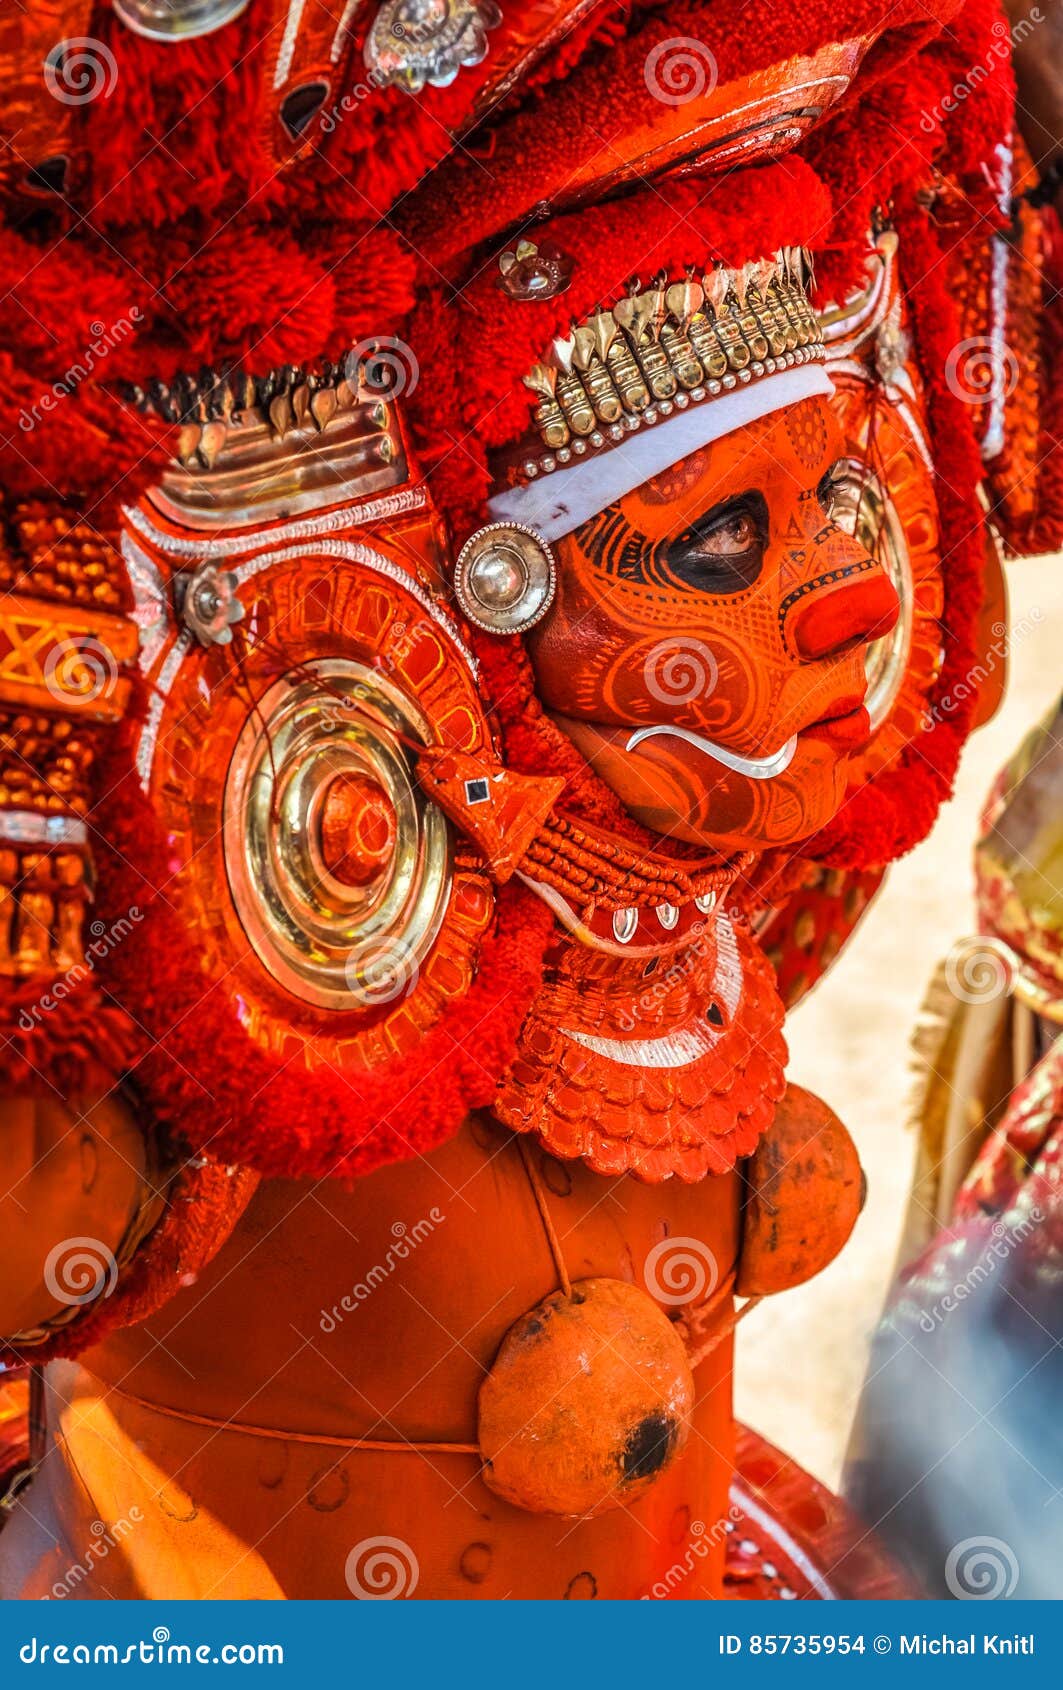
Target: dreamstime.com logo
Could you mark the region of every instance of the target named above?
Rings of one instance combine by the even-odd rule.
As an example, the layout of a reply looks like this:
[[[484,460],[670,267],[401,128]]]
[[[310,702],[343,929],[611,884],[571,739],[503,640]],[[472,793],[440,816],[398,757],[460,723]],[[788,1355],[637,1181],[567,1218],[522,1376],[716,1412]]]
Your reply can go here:
[[[672,1565],[641,1599],[645,1600],[664,1600],[670,1597],[677,1586],[683,1583],[713,1548],[727,1537],[742,1520],[741,1510],[733,1503],[726,1516],[708,1527],[699,1519],[692,1520],[689,1527],[690,1541],[682,1558]]]
[[[965,404],[980,405],[1006,400],[1014,391],[1019,381],[1020,368],[1017,356],[1007,343],[989,336],[974,336],[960,342],[949,352],[945,366],[946,384],[953,396]]]
[[[707,947],[707,941],[715,936],[715,924],[707,921],[693,923],[688,932],[688,941],[666,968],[656,970],[651,977],[649,986],[617,1014],[616,1025],[627,1033],[635,1032],[650,1012],[658,1008],[683,981],[697,972]]]
[[[643,1265],[643,1276],[646,1290],[659,1302],[672,1307],[684,1306],[705,1301],[711,1296],[719,1281],[719,1268],[715,1255],[702,1241],[688,1237],[666,1238],[651,1249]]]
[[[1040,1207],[1034,1206],[1012,1223],[998,1218],[992,1225],[991,1234],[979,1256],[962,1279],[956,1280],[930,1307],[922,1309],[919,1316],[919,1326],[928,1335],[963,1303],[971,1299],[1022,1242],[1043,1223],[1045,1217]]]
[[[33,1637],[19,1648],[19,1661],[25,1665],[65,1665],[116,1666],[150,1664],[169,1666],[208,1665],[284,1665],[284,1646],[278,1643],[249,1643],[199,1644],[173,1643],[168,1627],[156,1626],[149,1639],[122,1645],[114,1643],[50,1643]]]
[[[358,1600],[394,1600],[412,1596],[419,1580],[419,1564],[413,1549],[401,1539],[387,1536],[378,1536],[363,1540],[350,1551],[345,1563],[345,1580],[352,1595]]]
[[[1035,606],[1009,628],[1006,622],[996,620],[991,627],[993,639],[977,662],[971,666],[925,714],[923,724],[924,731],[930,730],[937,721],[954,713],[984,686],[987,680],[1006,664],[1009,650],[1013,653],[1021,644],[1044,620],[1044,613],[1040,606]]]
[[[945,962],[945,980],[951,994],[965,1004],[980,1005],[994,1001],[1010,991],[1015,971],[1014,958],[1008,948],[999,941],[986,936],[975,936],[962,939],[954,945]]]
[[[1009,1598],[1017,1587],[1020,1571],[1018,1560],[1012,1547],[998,1537],[969,1537],[952,1548],[945,1563],[945,1582],[953,1597],[959,1600],[993,1600]]]
[[[83,960],[76,962],[62,975],[58,977],[34,1004],[25,1006],[19,1011],[18,1024],[23,1031],[30,1032],[50,1013],[80,988],[82,984],[119,943],[143,920],[143,912],[135,905],[109,926],[102,920],[94,920],[89,929],[90,938],[85,947]]]
[[[106,645],[93,637],[67,639],[56,644],[49,653],[43,672],[46,687],[56,701],[67,706],[74,704],[83,705],[112,695],[118,679],[118,666],[113,654]]]
[[[719,676],[717,661],[711,649],[704,642],[680,636],[663,639],[653,646],[643,659],[642,670],[647,689],[655,700],[665,705],[677,705],[708,698],[715,690]]]
[[[32,432],[62,401],[75,393],[105,359],[131,335],[143,321],[143,312],[135,305],[109,325],[102,320],[95,320],[88,325],[92,338],[70,365],[35,402],[22,408],[18,418],[19,429],[26,433]]]
[[[391,678],[398,675],[401,681],[400,666],[408,664],[419,646],[428,642],[435,653],[434,633],[421,621],[407,622],[397,619],[389,624],[386,631],[387,646],[375,655],[373,677]],[[330,732],[343,731],[364,714],[377,723],[381,696],[373,682],[361,680],[348,691],[322,700],[321,720]]]
[[[388,940],[371,939],[357,946],[349,953],[343,968],[349,990],[363,1004],[375,1007],[385,1006],[407,996],[416,986],[419,976],[419,961],[415,948],[400,936]]]
[[[428,1215],[410,1227],[404,1221],[396,1220],[391,1227],[392,1242],[381,1261],[377,1263],[329,1310],[321,1308],[319,1324],[322,1333],[330,1334],[336,1330],[346,1314],[354,1313],[359,1305],[367,1301],[376,1289],[392,1275],[446,1219],[444,1212],[433,1206]]]
[[[1009,25],[1002,20],[994,22],[988,47],[979,61],[969,66],[965,75],[946,92],[935,106],[923,110],[919,124],[925,134],[932,135],[945,118],[957,111],[1001,66],[1010,60],[1014,47],[1024,41],[1044,20],[1045,14],[1034,4],[1026,16]]]
[[[644,69],[645,84],[652,97],[665,104],[679,106],[712,92],[718,83],[718,65],[715,57],[707,45],[696,38],[674,37],[657,44],[646,57]]]
[[[320,130],[325,134],[332,134],[347,115],[372,94],[388,85],[388,74],[375,67],[367,69],[365,80],[356,83],[328,110],[321,113],[318,120]]]
[[[61,103],[68,106],[83,106],[100,98],[108,99],[114,91],[118,80],[118,65],[114,54],[106,44],[94,38],[76,37],[59,42],[49,53],[43,64],[44,82],[50,94]]]
[[[97,1564],[108,1556],[111,1550],[118,1547],[144,1517],[142,1510],[136,1505],[132,1505],[127,1516],[122,1517],[109,1526],[102,1520],[94,1520],[90,1528],[92,1539],[83,1558],[71,1564],[63,1578],[54,1582],[49,1593],[43,1599],[63,1600],[91,1574]]]
[[[44,1264],[43,1279],[50,1294],[58,1302],[69,1307],[78,1306],[109,1297],[118,1283],[118,1262],[109,1247],[99,1240],[89,1237],[75,1237],[63,1240],[50,1250]]]

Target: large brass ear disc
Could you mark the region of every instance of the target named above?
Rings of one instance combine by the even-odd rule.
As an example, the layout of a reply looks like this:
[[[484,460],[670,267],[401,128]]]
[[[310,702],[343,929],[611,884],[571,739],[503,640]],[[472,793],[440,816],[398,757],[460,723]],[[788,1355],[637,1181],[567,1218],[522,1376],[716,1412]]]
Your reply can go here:
[[[478,1436],[485,1484],[508,1502],[532,1512],[566,1516],[596,1514],[625,1505],[644,1492],[672,1462],[687,1442],[694,1402],[694,1382],[683,1340],[655,1302],[640,1287],[612,1278],[591,1278],[573,1284],[570,1296],[557,1291],[518,1320],[506,1334],[492,1368],[480,1387]]]
[[[553,599],[556,581],[556,564],[549,544],[535,530],[516,523],[496,522],[477,530],[466,542],[458,556],[453,587],[460,608],[469,621],[490,632],[504,634],[522,633],[543,618]]]

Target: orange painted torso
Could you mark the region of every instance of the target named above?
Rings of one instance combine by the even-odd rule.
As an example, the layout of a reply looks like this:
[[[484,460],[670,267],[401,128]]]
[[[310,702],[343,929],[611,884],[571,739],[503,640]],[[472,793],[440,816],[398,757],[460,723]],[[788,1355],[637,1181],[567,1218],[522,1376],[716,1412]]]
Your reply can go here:
[[[92,1542],[92,1521],[131,1522],[70,1594],[164,1597],[268,1596],[345,1598],[372,1574],[373,1544],[402,1578],[415,1566],[417,1597],[709,1597],[720,1594],[733,1449],[729,1342],[725,1340],[694,1370],[697,1404],[687,1447],[639,1499],[584,1521],[530,1513],[504,1502],[483,1484],[474,1452],[412,1446],[476,1443],[478,1389],[512,1323],[559,1286],[555,1246],[572,1281],[601,1275],[647,1287],[646,1258],[666,1240],[685,1240],[726,1286],[737,1255],[739,1180],[734,1176],[647,1186],[529,1151],[557,1244],[551,1245],[517,1138],[475,1119],[434,1156],[379,1170],[346,1192],[330,1184],[265,1182],[210,1268],[146,1324],[118,1332],[76,1364],[52,1365],[49,1421],[62,1432],[34,1484],[34,1514],[48,1529],[36,1544],[28,1520],[11,1525],[3,1547],[33,1572],[23,1593],[43,1595]],[[385,1450],[314,1441],[323,1438],[386,1442]],[[142,1404],[169,1406],[209,1424],[168,1416]],[[299,1439],[260,1436],[248,1427],[300,1434]]]

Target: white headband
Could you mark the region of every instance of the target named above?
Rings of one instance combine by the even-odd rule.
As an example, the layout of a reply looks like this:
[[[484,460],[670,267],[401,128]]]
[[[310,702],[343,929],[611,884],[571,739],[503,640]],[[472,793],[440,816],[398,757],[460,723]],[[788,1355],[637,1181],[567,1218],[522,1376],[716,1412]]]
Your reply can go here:
[[[527,525],[549,542],[561,538],[635,488],[710,443],[743,426],[807,398],[831,395],[834,386],[821,363],[783,370],[700,404],[693,404],[652,426],[644,426],[613,448],[535,481],[503,491],[490,499],[488,507],[493,521],[510,521]]]

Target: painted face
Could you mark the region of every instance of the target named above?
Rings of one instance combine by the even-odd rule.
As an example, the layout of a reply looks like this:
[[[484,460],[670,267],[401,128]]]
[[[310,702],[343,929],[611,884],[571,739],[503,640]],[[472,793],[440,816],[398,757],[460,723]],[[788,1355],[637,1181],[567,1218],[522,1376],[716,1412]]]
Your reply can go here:
[[[737,430],[641,485],[556,544],[559,581],[554,607],[527,641],[541,697],[548,710],[637,819],[663,835],[731,850],[789,843],[810,835],[834,815],[844,797],[848,754],[868,739],[864,647],[894,625],[899,601],[882,567],[831,521],[832,471],[842,449],[828,400],[816,397]]]

